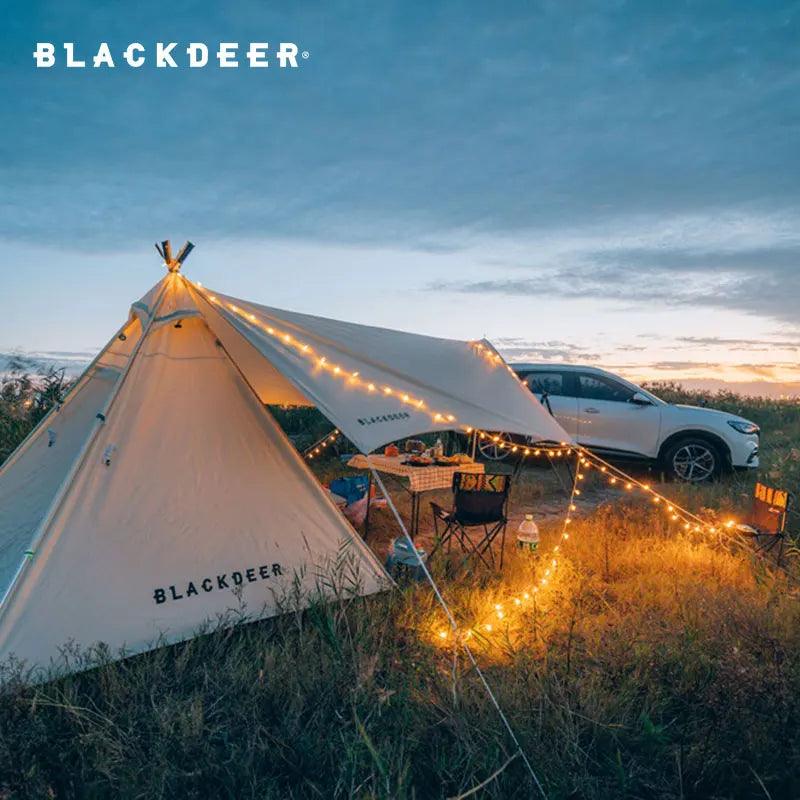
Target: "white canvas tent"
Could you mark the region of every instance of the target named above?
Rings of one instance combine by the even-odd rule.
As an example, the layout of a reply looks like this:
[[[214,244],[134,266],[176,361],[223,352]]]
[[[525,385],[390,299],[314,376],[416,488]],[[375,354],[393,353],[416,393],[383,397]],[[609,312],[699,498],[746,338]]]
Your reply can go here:
[[[277,310],[211,292],[185,279],[168,255],[169,274],[132,307],[129,319],[81,377],[62,405],[51,413],[0,469],[0,661],[13,656],[35,666],[63,665],[62,645],[70,641],[85,649],[102,642],[114,652],[138,653],[157,642],[186,640],[204,623],[241,608],[251,619],[275,615],[289,591],[308,597],[328,586],[335,563],[346,559],[349,573],[358,572],[358,593],[369,594],[390,584],[372,553],[330,501],[263,404],[315,404],[364,454],[389,441],[433,430],[480,428],[518,433],[543,441],[569,441],[568,436],[519,382],[489,344],[438,339]]]

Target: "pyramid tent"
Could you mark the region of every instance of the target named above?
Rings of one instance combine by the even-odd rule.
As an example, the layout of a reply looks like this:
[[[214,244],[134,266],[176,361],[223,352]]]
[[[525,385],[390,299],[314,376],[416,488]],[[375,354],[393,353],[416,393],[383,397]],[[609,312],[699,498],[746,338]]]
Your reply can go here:
[[[0,468],[0,661],[12,656],[36,667],[67,666],[70,643],[84,650],[103,643],[112,654],[142,652],[158,644],[188,639],[207,621],[266,617],[343,589],[366,595],[391,585],[376,558],[333,504],[265,407],[269,404],[316,405],[364,454],[389,441],[429,431],[478,428],[519,433],[538,441],[570,441],[567,435],[519,382],[488,342],[460,342],[386,330],[273,309],[211,292],[186,279],[172,263],[168,275],[132,306],[130,317],[87,369],[58,408],[53,410]]]

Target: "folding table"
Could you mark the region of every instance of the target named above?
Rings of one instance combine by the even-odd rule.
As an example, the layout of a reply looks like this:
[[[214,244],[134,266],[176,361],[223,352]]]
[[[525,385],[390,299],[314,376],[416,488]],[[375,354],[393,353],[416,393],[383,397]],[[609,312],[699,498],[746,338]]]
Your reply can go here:
[[[418,467],[405,464],[402,456],[369,455],[356,454],[346,465],[355,469],[369,469],[370,465],[378,471],[394,478],[396,483],[411,495],[411,508],[409,530],[412,540],[416,537],[419,527],[420,495],[424,492],[442,489],[448,489],[452,486],[453,474],[457,472],[484,473],[484,465],[480,463],[471,463],[448,466],[435,465]],[[370,471],[369,478],[367,513],[364,526],[364,538],[367,534],[369,519],[369,496],[371,489],[372,475]]]

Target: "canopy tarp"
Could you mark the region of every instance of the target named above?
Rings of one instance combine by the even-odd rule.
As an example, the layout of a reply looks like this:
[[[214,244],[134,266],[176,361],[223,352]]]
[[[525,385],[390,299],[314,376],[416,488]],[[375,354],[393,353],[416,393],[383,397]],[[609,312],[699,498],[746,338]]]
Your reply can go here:
[[[251,356],[241,367],[266,404],[280,397],[317,407],[365,454],[388,442],[431,431],[480,429],[521,434],[535,441],[570,442],[571,438],[517,377],[488,341],[470,342],[438,338],[275,309],[193,286],[192,291],[209,325],[224,343],[231,339],[230,328],[249,344]],[[253,350],[263,358],[252,358]]]

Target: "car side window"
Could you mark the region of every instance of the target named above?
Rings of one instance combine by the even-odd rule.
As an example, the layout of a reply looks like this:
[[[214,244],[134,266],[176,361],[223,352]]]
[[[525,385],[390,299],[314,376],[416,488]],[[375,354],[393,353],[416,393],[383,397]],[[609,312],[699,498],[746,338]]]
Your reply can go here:
[[[546,392],[548,394],[554,396],[563,396],[566,394],[564,385],[563,374],[558,372],[545,371],[547,372],[536,372],[530,373],[525,376],[525,381],[532,392],[537,395],[541,395]]]
[[[578,381],[580,396],[585,399],[618,402],[628,402],[636,392],[624,385],[604,376],[600,376],[585,374],[579,374]]]

